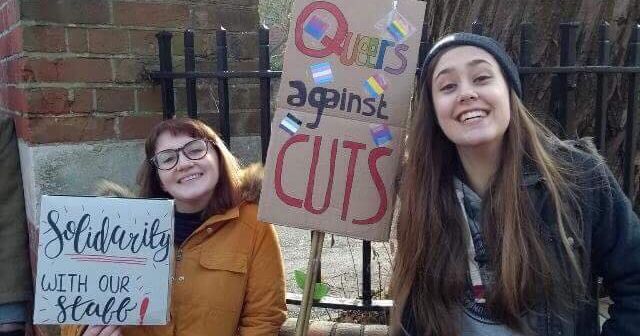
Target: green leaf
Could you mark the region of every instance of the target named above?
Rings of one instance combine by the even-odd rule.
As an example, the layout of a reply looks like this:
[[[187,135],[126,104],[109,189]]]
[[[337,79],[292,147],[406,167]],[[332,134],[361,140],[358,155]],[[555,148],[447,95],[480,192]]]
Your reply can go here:
[[[329,291],[329,287],[327,284],[323,283],[316,283],[315,285],[313,299],[316,300],[320,300],[327,295]]]
[[[304,290],[304,286],[306,281],[307,276],[306,273],[300,270],[294,270],[294,277],[297,284],[300,289]]]
[[[329,286],[326,284],[321,282],[315,284],[314,288],[313,299],[316,300],[320,300],[327,295],[329,291]],[[294,270],[294,276],[296,283],[300,289],[304,290],[305,283],[307,278],[307,274],[301,270]]]

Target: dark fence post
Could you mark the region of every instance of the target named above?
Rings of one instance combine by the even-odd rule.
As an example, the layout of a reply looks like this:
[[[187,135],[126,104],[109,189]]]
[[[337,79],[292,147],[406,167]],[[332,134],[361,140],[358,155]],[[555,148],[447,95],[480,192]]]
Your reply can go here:
[[[169,32],[163,31],[156,34],[159,48],[158,47],[160,66],[160,72],[167,74],[173,71],[172,66],[171,43],[172,34]],[[161,95],[163,111],[163,119],[171,119],[175,114],[174,92],[173,77],[161,78]]]
[[[472,24],[471,28],[472,32],[473,33],[479,35],[483,35],[483,24],[478,20],[480,19],[476,19]]]
[[[418,62],[418,68],[422,69],[421,68],[425,57],[430,48],[430,45],[427,38],[428,28],[426,20],[423,20],[421,36],[421,40],[419,49]],[[425,7],[425,19],[427,16],[427,7]]]
[[[607,106],[606,101],[608,93],[608,88],[605,75],[599,72],[596,77],[597,81],[595,128],[594,134],[596,145],[600,152],[604,153],[605,149],[607,120]],[[610,61],[610,42],[608,38],[608,34],[609,24],[604,20],[599,27],[599,48],[598,65],[603,66],[609,65]]]
[[[521,24],[519,64],[520,67],[527,67],[531,66],[531,62],[532,44],[533,27],[531,23],[526,22]],[[520,79],[522,87],[523,96],[522,98],[524,101],[524,93],[526,88],[525,83],[525,76],[522,74],[520,74]]]
[[[270,136],[271,110],[271,78],[266,76],[260,76],[260,107],[261,137],[262,160],[263,164],[266,160],[268,147]],[[258,30],[259,50],[259,71],[266,71],[270,70],[269,28],[265,25],[261,25]]]
[[[229,108],[229,97],[228,78],[223,76],[224,77],[218,77],[218,87],[219,109],[219,127],[222,139],[228,145],[230,145],[230,131]],[[217,65],[217,72],[224,72],[228,70],[227,49],[227,44],[226,29],[222,26],[216,33],[216,43],[217,47],[216,51]]]
[[[624,184],[623,182],[624,191],[633,203],[635,197],[634,186],[635,155],[637,138],[636,131],[636,114],[638,111],[638,99],[636,90],[638,75],[637,73],[629,73],[628,92],[627,97],[628,101],[625,144],[624,165]],[[640,25],[636,24],[633,28],[628,49],[629,51],[628,66],[640,66]]]
[[[372,300],[371,285],[371,242],[369,241],[363,240],[363,266],[362,270],[363,276],[363,305],[371,305]]]
[[[194,34],[193,30],[186,30],[184,34],[185,70],[187,74],[194,72],[196,63],[195,61],[194,40]],[[197,119],[197,108],[196,85],[196,79],[192,77],[191,78],[187,77],[185,81],[186,85],[187,113],[190,118]]]
[[[560,66],[573,66],[576,62],[576,40],[577,30],[579,26],[578,23],[572,22],[568,23],[560,23]],[[570,88],[567,73],[561,73],[557,75],[558,77],[556,90],[558,90],[556,97],[558,96],[556,116],[566,135],[573,135],[573,130],[568,128],[568,93]]]

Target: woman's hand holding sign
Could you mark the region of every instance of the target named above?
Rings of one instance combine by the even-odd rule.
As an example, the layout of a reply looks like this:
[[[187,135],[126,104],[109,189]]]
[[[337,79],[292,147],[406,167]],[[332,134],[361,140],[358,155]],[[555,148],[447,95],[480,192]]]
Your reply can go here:
[[[108,326],[96,325],[94,326],[89,326],[82,335],[83,336],[123,336],[120,326]]]

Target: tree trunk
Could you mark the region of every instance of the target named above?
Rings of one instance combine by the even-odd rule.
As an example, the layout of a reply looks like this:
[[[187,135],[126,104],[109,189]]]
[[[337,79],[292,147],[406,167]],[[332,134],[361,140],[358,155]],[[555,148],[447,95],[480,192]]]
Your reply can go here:
[[[529,0],[429,0],[427,4],[425,23],[427,27],[426,40],[431,44],[446,34],[458,31],[471,31],[471,25],[476,20],[484,25],[484,35],[493,37],[502,42],[516,62],[519,54],[520,34],[520,23],[531,22],[534,28],[532,50],[530,57],[533,66],[554,66],[560,63],[559,23],[577,21],[580,25],[577,36],[577,65],[598,65],[598,31],[600,23],[605,20],[609,23],[609,39],[611,43],[611,65],[624,65],[632,29],[635,24],[640,23],[640,0],[575,0],[571,1]],[[609,85],[606,148],[603,152],[617,176],[622,176],[621,166],[624,149],[624,133],[627,111],[627,88],[628,76],[610,75],[607,80]],[[575,90],[570,91],[568,108],[569,122],[566,133],[570,136],[593,136],[595,122],[594,113],[595,108],[596,82],[594,74],[569,75],[570,82],[577,83]],[[525,104],[537,115],[552,123],[550,116],[551,75],[526,75]],[[638,174],[636,174],[635,193],[638,189]]]

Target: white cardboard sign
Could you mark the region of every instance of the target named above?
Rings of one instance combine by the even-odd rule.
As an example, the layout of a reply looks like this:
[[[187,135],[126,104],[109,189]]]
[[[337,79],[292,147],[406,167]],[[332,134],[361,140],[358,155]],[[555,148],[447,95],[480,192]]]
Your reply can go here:
[[[170,279],[173,254],[173,200],[58,196],[42,196],[39,226],[39,237],[34,317],[34,324],[165,325],[169,320]]]

